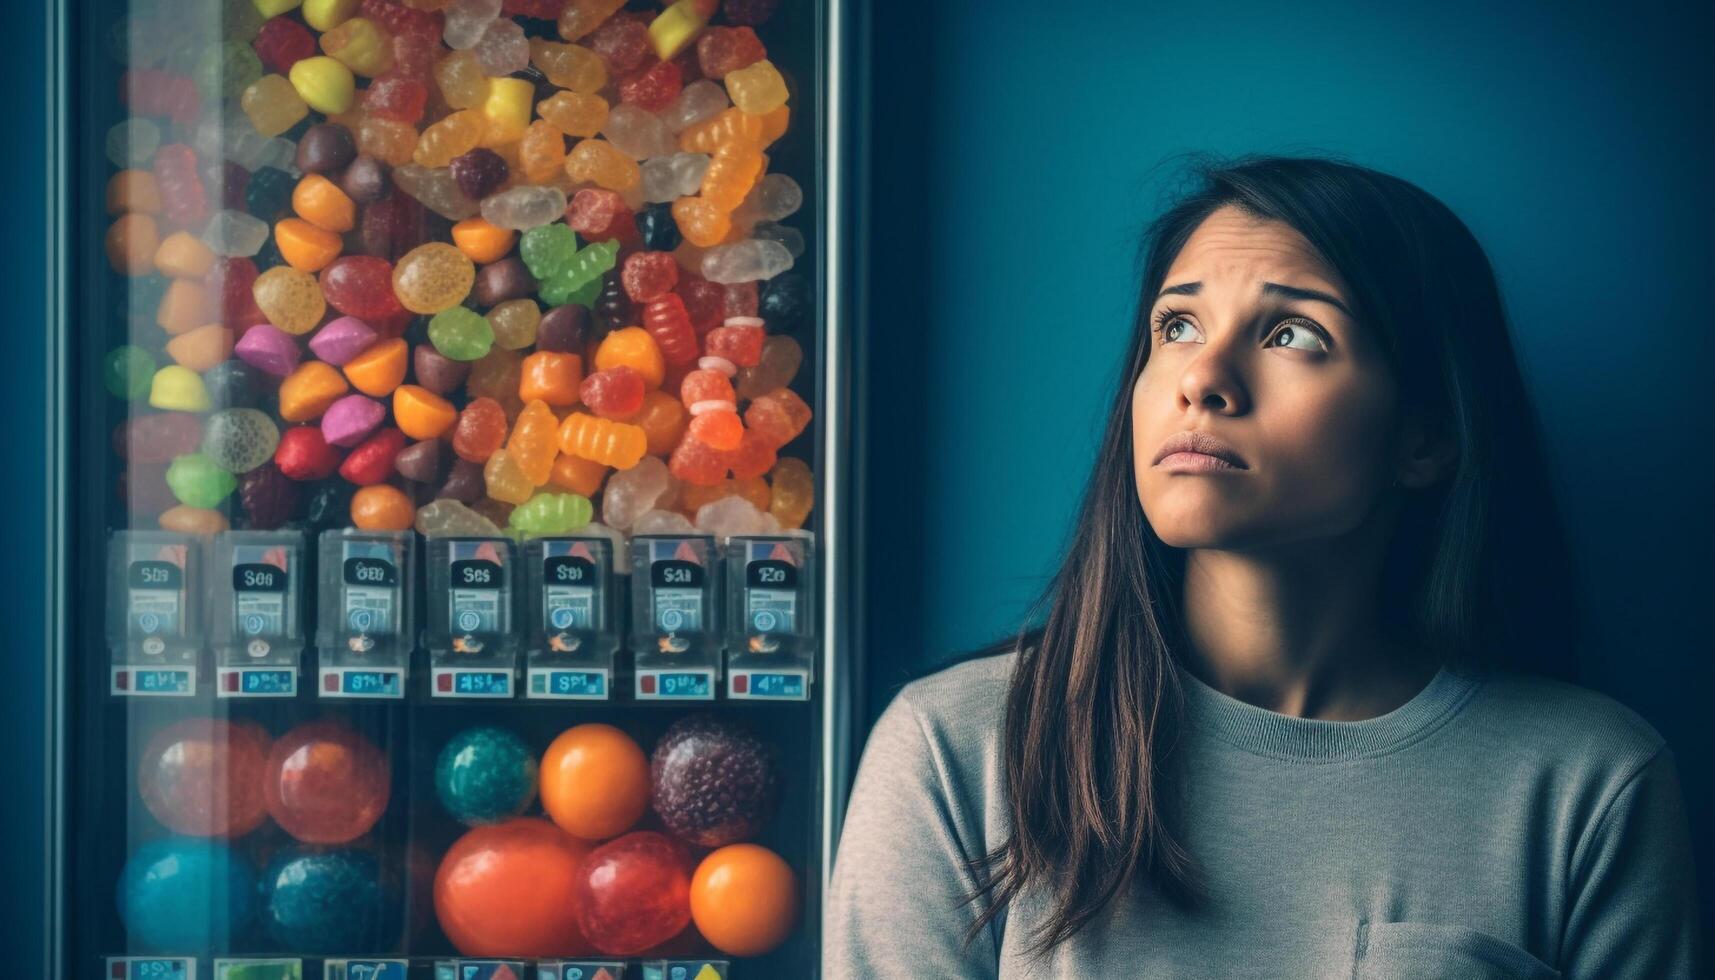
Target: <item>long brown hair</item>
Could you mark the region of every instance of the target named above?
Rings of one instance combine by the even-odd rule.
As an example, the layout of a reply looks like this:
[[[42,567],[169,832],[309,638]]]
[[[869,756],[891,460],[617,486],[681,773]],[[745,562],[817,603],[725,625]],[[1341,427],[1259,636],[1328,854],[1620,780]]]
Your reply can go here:
[[[1149,354],[1147,315],[1171,263],[1202,219],[1226,204],[1290,225],[1303,235],[1349,284],[1359,323],[1383,339],[1405,411],[1419,410],[1451,431],[1461,449],[1456,471],[1446,482],[1408,493],[1386,560],[1383,620],[1451,663],[1503,664],[1569,678],[1575,637],[1569,557],[1547,477],[1538,425],[1528,401],[1492,266],[1468,228],[1439,200],[1399,178],[1330,158],[1250,157],[1228,163],[1193,161],[1194,189],[1147,227],[1142,241],[1140,288],[1133,335],[1115,386],[1101,447],[1060,567],[1014,637],[971,656],[1017,650],[1002,734],[1010,837],[976,863],[984,883],[969,900],[987,902],[966,938],[972,940],[1027,888],[1048,894],[1051,908],[1026,945],[1041,954],[1066,941],[1103,913],[1124,889],[1142,882],[1179,907],[1194,907],[1205,893],[1201,870],[1176,836],[1172,781],[1163,774],[1183,717],[1172,659],[1186,641],[1179,605],[1184,553],[1164,544],[1148,526],[1135,492],[1130,392]]]

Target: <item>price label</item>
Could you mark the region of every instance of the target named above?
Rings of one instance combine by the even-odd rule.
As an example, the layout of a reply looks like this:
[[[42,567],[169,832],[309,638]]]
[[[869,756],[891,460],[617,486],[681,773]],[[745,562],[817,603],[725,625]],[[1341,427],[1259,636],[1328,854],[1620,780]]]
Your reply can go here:
[[[132,637],[178,636],[182,629],[184,576],[182,567],[170,561],[159,559],[131,561],[128,572],[128,628]]]
[[[510,671],[463,668],[438,668],[433,671],[433,695],[439,697],[508,698],[512,696],[512,675]]]
[[[196,973],[196,960],[188,958],[160,957],[109,957],[107,976],[113,980],[194,980]]]
[[[325,667],[321,671],[320,696],[333,698],[354,697],[402,698],[404,694],[403,670],[394,669],[361,669]]]
[[[289,668],[220,668],[218,672],[218,692],[220,697],[291,697],[297,693],[297,670]]]
[[[121,696],[156,696],[181,697],[195,695],[196,668],[189,666],[167,668],[114,667],[110,675],[110,693]]]
[[[801,671],[756,671],[734,670],[728,676],[728,693],[730,697],[744,699],[806,700],[808,696],[808,677]]]
[[[639,670],[636,676],[636,697],[640,699],[673,700],[712,700],[714,696],[713,670]]]
[[[535,699],[567,699],[602,700],[608,697],[608,671],[596,669],[531,668],[529,672],[529,684],[528,697]]]
[[[324,961],[323,980],[408,980],[408,961],[401,959],[332,959]]]

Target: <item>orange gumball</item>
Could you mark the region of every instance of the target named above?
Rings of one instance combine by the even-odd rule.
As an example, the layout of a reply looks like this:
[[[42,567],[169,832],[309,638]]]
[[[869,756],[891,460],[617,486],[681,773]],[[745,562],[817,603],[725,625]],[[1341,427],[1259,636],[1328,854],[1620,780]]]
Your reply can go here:
[[[797,879],[788,864],[771,850],[755,844],[739,843],[716,849],[703,859],[693,876],[690,893],[691,917],[697,929],[710,943],[728,955],[746,957],[764,955],[778,946],[788,937],[796,921],[799,901]]]
[[[589,723],[570,728],[557,737],[546,750],[540,766],[540,798],[550,818],[566,832],[586,840],[602,840],[626,832],[641,818],[647,806],[650,784],[649,762],[642,749],[628,734],[608,724]]]
[[[434,879],[434,909],[447,938],[463,955],[538,957],[589,955],[590,946],[578,926],[577,875],[591,847],[541,818],[518,818],[473,828],[453,844],[441,862]]]
[[[411,529],[415,519],[415,507],[410,497],[398,488],[385,484],[378,484],[360,487],[351,498],[350,515],[354,527],[366,530],[402,531]]]

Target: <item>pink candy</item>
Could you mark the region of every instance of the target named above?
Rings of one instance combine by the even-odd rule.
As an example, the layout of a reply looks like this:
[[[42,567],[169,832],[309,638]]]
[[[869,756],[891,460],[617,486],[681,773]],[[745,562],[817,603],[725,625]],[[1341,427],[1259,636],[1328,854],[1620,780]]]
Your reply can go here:
[[[386,417],[386,409],[378,402],[364,395],[352,394],[338,399],[325,412],[321,421],[321,427],[324,438],[328,444],[346,447],[356,446],[379,427]]]
[[[375,331],[362,321],[352,316],[342,316],[326,324],[309,341],[310,348],[320,360],[335,366],[342,366],[372,346],[377,338]]]
[[[261,324],[248,328],[234,347],[235,355],[252,366],[265,373],[281,377],[288,375],[296,368],[300,357],[300,351],[294,338],[271,324]]]

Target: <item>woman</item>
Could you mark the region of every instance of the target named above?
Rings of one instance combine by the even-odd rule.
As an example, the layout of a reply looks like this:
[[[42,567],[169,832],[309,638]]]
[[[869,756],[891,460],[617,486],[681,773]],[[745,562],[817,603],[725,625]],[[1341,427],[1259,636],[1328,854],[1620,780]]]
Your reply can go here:
[[[905,687],[879,720],[865,749],[844,826],[826,910],[824,972],[830,977],[1690,978],[1701,965],[1688,832],[1674,758],[1653,726],[1614,700],[1566,682],[1575,634],[1567,568],[1536,434],[1491,266],[1467,228],[1440,202],[1402,179],[1321,159],[1262,158],[1200,169],[1201,186],[1148,230],[1137,327],[1066,558],[1037,607],[1046,617],[1015,639]]]

